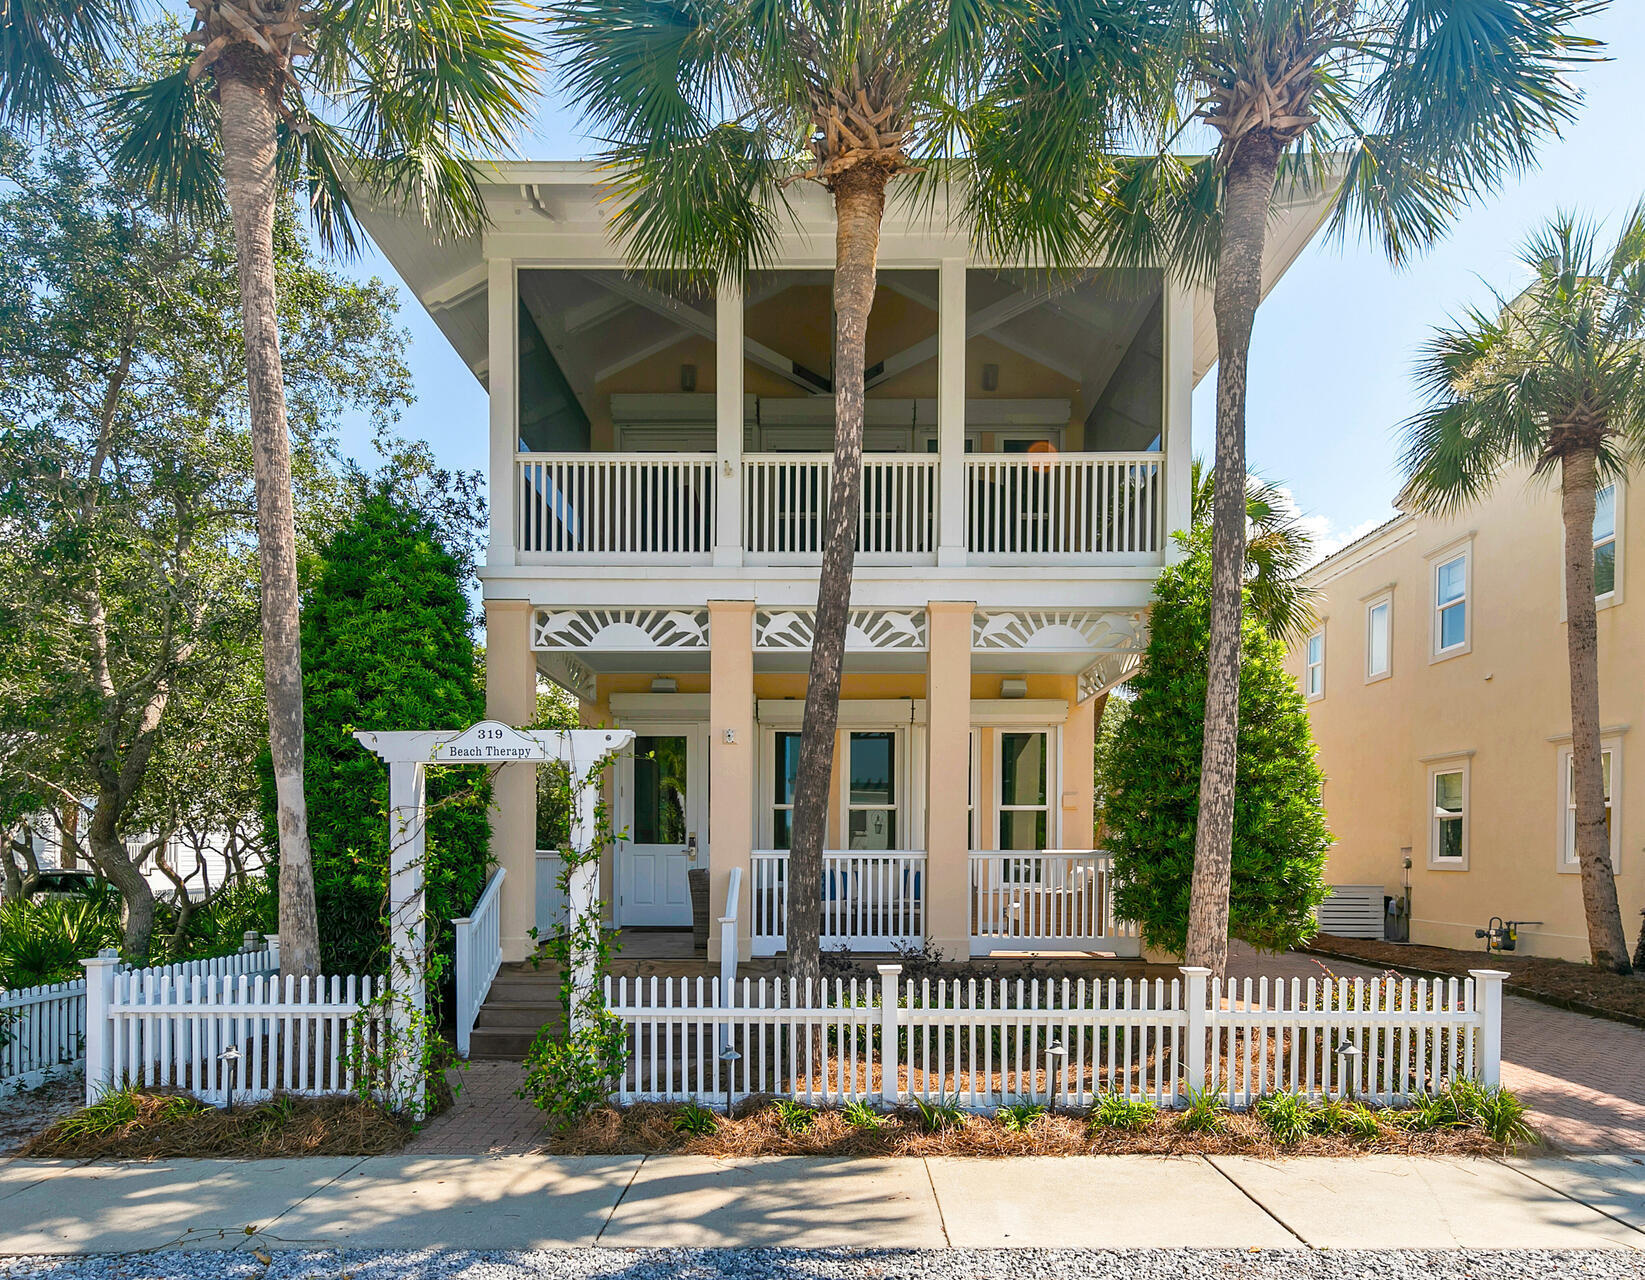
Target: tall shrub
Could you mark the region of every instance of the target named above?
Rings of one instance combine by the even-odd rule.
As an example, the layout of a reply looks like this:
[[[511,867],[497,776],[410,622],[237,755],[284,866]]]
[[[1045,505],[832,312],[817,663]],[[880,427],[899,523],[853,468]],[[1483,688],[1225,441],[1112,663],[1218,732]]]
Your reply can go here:
[[[459,566],[427,519],[380,489],[368,494],[322,552],[315,584],[304,605],[302,626],[306,754],[305,780],[315,872],[323,971],[330,973],[382,972],[387,961],[388,768],[351,737],[354,730],[459,729],[483,717],[484,695],[476,668],[470,604],[461,587]],[[484,885],[489,841],[489,789],[482,769],[441,768],[429,771],[426,876],[427,934],[432,955],[449,951],[450,920],[469,910]],[[264,808],[274,818],[271,793]]]
[[[1159,576],[1150,623],[1150,643],[1142,671],[1129,682],[1134,698],[1115,742],[1105,811],[1109,848],[1115,857],[1116,909],[1123,917],[1137,921],[1149,946],[1181,954],[1186,947],[1202,751],[1212,577],[1209,534],[1200,531],[1181,539],[1189,555]],[[1322,878],[1329,836],[1321,800],[1323,775],[1317,764],[1303,697],[1284,667],[1284,649],[1247,610],[1243,615],[1229,935],[1274,951],[1302,942],[1314,933],[1313,910],[1326,894]]]

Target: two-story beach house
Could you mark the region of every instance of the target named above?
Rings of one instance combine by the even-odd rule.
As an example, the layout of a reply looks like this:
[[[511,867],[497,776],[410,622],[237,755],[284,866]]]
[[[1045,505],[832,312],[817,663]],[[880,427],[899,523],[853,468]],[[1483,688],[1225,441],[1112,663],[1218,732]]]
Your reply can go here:
[[[499,164],[485,189],[492,226],[478,238],[434,241],[413,217],[369,215],[367,228],[490,395],[491,531],[483,578],[490,715],[516,725],[530,722],[541,677],[578,697],[586,723],[630,726],[639,736],[611,782],[616,841],[601,878],[616,924],[631,928],[689,926],[688,868],[707,867],[714,918],[724,913],[734,868],[743,886],[735,911],[743,956],[780,952],[790,810],[832,450],[831,208],[823,191],[795,191],[798,216],[770,267],[700,296],[675,295],[628,271],[607,227],[611,206],[592,164]],[[978,257],[939,199],[934,209],[888,211],[868,347],[864,493],[827,856],[824,945],[873,950],[930,939],[952,957],[1001,949],[1136,950],[1108,910],[1105,860],[1091,849],[1093,711],[1139,661],[1153,581],[1188,516],[1191,390],[1216,359],[1210,300],[1163,278],[1101,271],[1058,284]],[[496,783],[495,856],[504,869],[504,958],[521,959],[552,888],[552,854],[538,855],[531,766],[504,766]],[[1275,222],[1266,273],[1271,286],[1318,227],[1319,204],[1300,204]]]

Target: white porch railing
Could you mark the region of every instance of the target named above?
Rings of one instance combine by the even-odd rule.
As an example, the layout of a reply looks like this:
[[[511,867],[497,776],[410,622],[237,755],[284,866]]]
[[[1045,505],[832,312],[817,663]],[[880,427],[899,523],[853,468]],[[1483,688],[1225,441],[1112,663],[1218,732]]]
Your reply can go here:
[[[743,478],[743,540],[746,553],[767,563],[817,562],[823,550],[832,468],[832,454],[745,454]],[[906,564],[935,558],[937,533],[937,458],[930,454],[865,454],[863,459],[861,512],[858,525],[857,554],[867,560],[877,558]]]
[[[625,454],[623,453],[517,454],[517,549],[563,561],[707,563],[712,557],[714,538],[715,458],[702,454]]]
[[[1133,956],[1141,953],[1135,924],[1118,919],[1113,908],[1112,856],[1103,851],[1049,851],[1045,852],[972,852],[970,856],[970,919],[971,953],[977,956],[994,950],[1107,951]]]
[[[497,867],[468,917],[454,919],[455,938],[456,1038],[459,1057],[468,1058],[473,1027],[501,963],[500,926],[500,887],[506,876],[506,868]]]
[[[900,946],[918,945],[925,936],[925,888],[926,855],[922,852],[829,851],[824,854],[820,933],[823,948],[846,946],[859,951],[888,951]],[[788,853],[784,851],[756,851],[751,857],[751,952],[757,956],[773,955],[785,948],[788,901]]]
[[[723,990],[732,991],[739,961],[739,945],[738,934],[740,901],[743,877],[743,868],[735,866],[729,871],[725,912],[719,919],[720,931],[720,978]]]
[[[1119,454],[1115,453],[1063,454],[1036,453],[1004,455],[970,455],[965,459],[966,531],[968,554],[979,563],[1022,563],[1027,560],[1081,561],[1103,557],[1155,555],[1161,550],[1162,455],[1157,453]]]

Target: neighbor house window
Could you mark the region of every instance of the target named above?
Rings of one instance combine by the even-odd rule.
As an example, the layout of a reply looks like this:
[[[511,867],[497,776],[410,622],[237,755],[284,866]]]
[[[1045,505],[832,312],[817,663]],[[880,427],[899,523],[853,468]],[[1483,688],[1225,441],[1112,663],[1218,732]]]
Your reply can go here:
[[[1436,563],[1434,571],[1434,652],[1436,656],[1466,651],[1469,641],[1469,553],[1464,551]]]
[[[793,808],[802,734],[795,731],[778,731],[773,736],[774,752],[772,811],[772,848],[785,851],[791,847]]]
[[[853,731],[848,735],[846,836],[848,848],[854,850],[893,850],[898,848],[897,768],[896,735],[894,731]]]
[[[1576,802],[1573,751],[1566,746],[1559,755],[1560,821],[1559,871],[1576,872],[1580,870],[1576,847]],[[1617,810],[1622,752],[1620,739],[1607,739],[1602,742],[1601,767],[1605,804],[1605,820],[1613,871],[1617,867],[1620,851],[1620,824]]]
[[[1384,596],[1368,603],[1366,614],[1366,681],[1372,681],[1387,677],[1391,671],[1391,638],[1392,596]]]
[[[1468,860],[1469,815],[1468,808],[1469,768],[1466,761],[1431,766],[1428,775],[1428,797],[1430,813],[1429,864],[1433,868],[1466,869]]]
[[[1603,599],[1613,594],[1616,586],[1617,550],[1616,488],[1614,484],[1599,489],[1596,495],[1596,507],[1593,525],[1594,583],[1596,598]]]
[[[1323,629],[1310,635],[1306,642],[1304,690],[1307,698],[1311,700],[1322,697],[1324,693],[1325,640]]]

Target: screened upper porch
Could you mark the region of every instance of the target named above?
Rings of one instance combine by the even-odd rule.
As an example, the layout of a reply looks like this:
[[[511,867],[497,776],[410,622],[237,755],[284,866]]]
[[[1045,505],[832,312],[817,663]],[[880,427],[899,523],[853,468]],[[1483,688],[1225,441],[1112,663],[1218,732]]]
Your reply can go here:
[[[518,274],[514,544],[523,562],[806,564],[821,558],[832,462],[835,368],[829,270],[773,270],[752,273],[739,289],[693,294],[604,269],[521,268]],[[1074,280],[976,268],[882,270],[867,339],[863,501],[857,549],[865,564],[1157,563],[1164,534],[1162,444],[1166,426],[1166,294],[1159,275],[1095,271]]]

